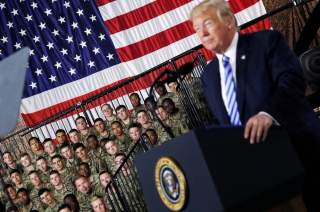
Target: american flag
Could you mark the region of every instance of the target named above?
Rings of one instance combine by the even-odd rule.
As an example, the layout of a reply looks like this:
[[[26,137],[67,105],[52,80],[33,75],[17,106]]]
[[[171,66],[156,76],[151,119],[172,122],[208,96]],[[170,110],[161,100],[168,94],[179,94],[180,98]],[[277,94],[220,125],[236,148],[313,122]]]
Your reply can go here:
[[[122,80],[141,73],[186,51],[200,44],[193,30],[189,17],[190,10],[203,0],[99,0],[95,1],[91,0],[10,0],[0,2],[0,60],[27,45],[30,49],[30,56],[21,108],[22,116],[27,124],[31,125],[47,118],[106,88]],[[265,9],[261,0],[229,0],[229,4],[236,15],[237,20],[240,25],[266,13]],[[254,31],[265,28],[270,28],[270,21],[264,21],[251,27],[246,31]]]

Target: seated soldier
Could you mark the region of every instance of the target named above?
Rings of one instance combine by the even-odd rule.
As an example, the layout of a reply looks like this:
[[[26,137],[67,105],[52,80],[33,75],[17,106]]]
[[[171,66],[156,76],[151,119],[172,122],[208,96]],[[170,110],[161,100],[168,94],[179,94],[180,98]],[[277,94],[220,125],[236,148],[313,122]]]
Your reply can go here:
[[[11,153],[7,151],[6,150],[3,154],[3,162],[5,163],[5,167],[7,170],[9,174],[11,170],[18,169],[22,174],[23,170],[23,166],[22,168],[21,164],[17,163],[15,159],[13,157]]]
[[[64,198],[64,199],[63,203],[68,205],[71,209],[72,212],[76,212],[80,211],[80,208],[79,203],[75,195],[73,194],[67,194]]]
[[[89,135],[94,134],[95,134],[95,130],[93,128],[89,127],[88,126],[86,120],[83,116],[78,116],[76,119],[76,126],[78,130],[80,133],[80,139],[83,143],[84,141],[84,145],[87,146],[86,141],[86,139]]]
[[[59,206],[58,202],[57,201],[54,197],[52,193],[46,188],[42,188],[38,193],[39,198],[40,198],[42,203],[48,207],[45,210],[45,212],[56,212],[58,210]]]
[[[89,135],[87,139],[88,148],[87,146],[89,156],[93,158],[99,158],[100,160],[104,157],[104,153],[103,149],[99,146],[99,142],[96,135]]]
[[[74,193],[74,188],[72,182],[66,183],[68,182],[64,182],[64,181],[61,177],[58,171],[54,170],[53,169],[50,173],[50,183],[52,184],[53,188],[53,194],[55,198],[59,203],[63,202],[63,197],[69,193]]]
[[[30,199],[28,190],[25,188],[21,188],[17,191],[17,195],[19,200],[19,205],[23,207],[20,207],[20,212],[30,212],[31,210],[35,210],[35,208],[33,206],[31,199]]]
[[[80,206],[80,211],[90,211],[91,209],[90,201],[89,201],[95,194],[95,187],[93,187],[89,179],[85,177],[81,176],[77,176],[74,182],[77,192],[76,191],[76,196]]]
[[[171,139],[170,135],[168,134],[158,121],[152,121],[148,115],[149,114],[145,111],[143,110],[138,112],[137,121],[139,123],[142,125],[142,130],[143,134],[146,130],[146,129],[151,128],[155,130],[156,130],[158,137],[161,142],[163,142],[167,141]]]
[[[79,166],[78,173],[78,175],[83,176],[89,179],[92,185],[96,186],[98,183],[98,173],[96,173],[92,174],[90,168],[89,164],[84,162],[81,162]]]
[[[125,132],[126,133],[127,133],[128,127],[134,120],[130,116],[130,114],[126,106],[124,105],[119,105],[116,109],[116,114],[118,119],[120,120],[121,124],[122,125]]]
[[[84,142],[80,140],[80,132],[76,129],[71,129],[68,134],[71,142],[73,144],[81,142]]]
[[[65,183],[70,183],[74,180],[73,179],[75,173],[74,170],[76,169],[70,169],[65,166],[65,162],[63,157],[60,155],[56,155],[52,157],[52,161],[53,167],[54,170],[58,171],[61,177]]]
[[[158,141],[158,137],[156,131],[153,129],[149,128],[145,130],[147,131],[145,132],[147,135],[151,144],[153,145],[151,146],[161,145],[160,141],[159,143]]]
[[[169,92],[168,93],[164,83],[159,81],[160,82],[155,83],[154,87],[156,92],[158,93],[159,97],[158,102],[157,100],[157,105],[162,105],[165,98],[171,98],[174,102],[177,107],[181,108],[178,96],[173,93]]]
[[[101,110],[106,120],[105,121],[106,128],[110,128],[112,122],[117,120],[116,114],[115,116],[113,113],[113,108],[108,104],[105,104],[101,105]]]
[[[63,157],[64,157],[65,161],[65,166],[69,169],[75,172],[76,168],[77,167],[79,163],[74,154],[74,152],[72,148],[69,144],[69,143],[64,142],[60,147],[60,152]]]
[[[49,168],[48,162],[45,157],[41,156],[37,158],[36,163],[36,168],[38,171],[43,182],[48,183],[49,183],[49,175],[51,168],[50,166]]]
[[[54,144],[52,139],[50,138],[46,138],[43,142],[44,149],[46,153],[45,158],[46,156],[47,161],[49,162],[49,166],[53,165],[51,163],[51,158],[58,153],[56,146]]]
[[[129,96],[130,101],[133,107],[132,114],[133,119],[136,120],[137,116],[137,112],[141,110],[146,110],[145,106],[142,103],[141,105],[141,100],[138,94],[139,93],[131,93]]]
[[[66,133],[65,130],[61,129],[58,129],[55,133],[57,144],[58,147],[61,147],[59,146],[65,142],[68,142],[68,138]]]
[[[58,211],[59,212],[72,212],[72,210],[70,206],[66,204],[63,204],[59,206]]]
[[[8,185],[4,185],[3,191],[4,190],[8,196],[9,199],[11,199],[7,201],[6,208],[7,208],[13,205],[18,205],[19,203],[19,199],[17,195],[16,189],[11,184],[6,184]],[[11,203],[12,201],[12,205]]]
[[[97,133],[97,138],[99,141],[103,138],[108,138],[110,135],[109,131],[108,131],[102,118],[98,118],[94,120],[94,126]]]
[[[100,196],[93,196],[91,199],[91,205],[93,212],[107,212],[109,211],[102,197]]]
[[[44,148],[38,137],[31,137],[28,141],[28,143],[31,149],[32,153],[32,161],[34,162],[39,156],[43,156],[45,152],[44,153]]]
[[[34,170],[35,170],[34,166],[33,166],[31,158],[29,154],[27,153],[23,153],[21,156],[20,161],[23,167],[23,171],[22,176],[24,182],[27,182],[29,173]]]
[[[96,174],[98,173],[105,168],[104,166],[104,162],[100,158],[92,157],[89,155],[84,145],[80,143],[78,143],[74,145],[74,150],[76,154],[76,155],[80,162],[85,162],[89,164],[90,168],[92,174]]]
[[[181,110],[175,106],[175,104],[173,100],[169,98],[167,98],[163,100],[163,102],[162,106],[165,111],[169,114],[169,118],[173,124],[176,123],[180,122],[181,126],[182,124],[185,129],[188,125],[189,120],[186,115],[185,113],[181,112]]]
[[[105,145],[105,149],[107,153],[107,154],[105,158],[107,165],[108,169],[112,171],[113,173],[115,172],[114,163],[115,155],[120,152],[119,146],[113,138],[109,138],[106,143]]]
[[[31,188],[30,193],[29,195],[32,202],[32,203],[37,210],[41,210],[44,206],[41,202],[38,193],[41,189],[46,188],[48,188],[49,184],[45,184],[42,182],[40,177],[37,171],[33,170],[35,171],[30,172],[29,177],[30,181],[32,185],[32,190]]]
[[[158,106],[156,110],[156,113],[157,115],[163,123],[171,129],[174,136],[176,137],[189,131],[188,127],[184,121],[182,120],[176,119],[176,117],[174,116],[170,116],[167,112],[163,107],[164,106]]]
[[[142,128],[141,124],[137,123],[132,123],[129,127],[129,136],[131,139],[131,143],[128,149],[127,154],[129,153],[136,143],[140,143],[139,142],[141,138],[142,132]],[[142,146],[142,144],[139,144],[136,146],[134,152],[135,154],[139,153],[144,152]]]
[[[114,121],[113,123],[112,121],[111,128],[113,133],[115,137],[115,140],[118,145],[120,149],[120,151],[125,152],[128,150],[130,143],[130,139],[128,135],[125,132],[122,125],[119,121]]]
[[[14,184],[16,189],[21,189],[19,188],[27,187],[27,181],[25,182],[24,183],[23,178],[19,170],[17,169],[15,169],[10,172],[10,179]]]

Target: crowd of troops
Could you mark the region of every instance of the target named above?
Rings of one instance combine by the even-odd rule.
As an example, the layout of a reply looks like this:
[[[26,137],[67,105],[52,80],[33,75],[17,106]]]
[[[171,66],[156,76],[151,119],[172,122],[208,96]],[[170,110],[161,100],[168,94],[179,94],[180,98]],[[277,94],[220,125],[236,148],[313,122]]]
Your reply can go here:
[[[167,91],[163,83],[158,83],[154,86],[159,96],[157,103],[151,98],[145,99],[143,105],[138,94],[133,92],[129,97],[133,108],[130,112],[125,105],[120,105],[115,108],[108,104],[101,105],[101,110],[105,118],[98,118],[93,121],[93,126],[89,127],[85,118],[81,116],[77,117],[75,121],[76,129],[72,129],[68,132],[59,128],[55,133],[55,139],[47,138],[42,141],[37,137],[31,137],[28,141],[31,151],[30,153],[24,153],[15,159],[10,152],[4,152],[2,158],[5,165],[1,170],[4,186],[0,196],[2,204],[6,205],[6,210],[27,212],[32,211],[59,211],[63,212],[72,211],[123,211],[122,207],[112,207],[113,196],[107,195],[105,191],[113,176],[134,147],[140,148],[135,153],[143,151],[139,144],[142,135],[147,136],[149,147],[160,145],[167,141],[188,131],[190,127],[187,117],[176,94]],[[134,191],[132,195],[142,195],[139,187],[130,176],[130,167],[122,165],[125,170],[124,175],[127,179],[124,185],[128,191]],[[126,199],[130,202],[131,196],[127,195]]]

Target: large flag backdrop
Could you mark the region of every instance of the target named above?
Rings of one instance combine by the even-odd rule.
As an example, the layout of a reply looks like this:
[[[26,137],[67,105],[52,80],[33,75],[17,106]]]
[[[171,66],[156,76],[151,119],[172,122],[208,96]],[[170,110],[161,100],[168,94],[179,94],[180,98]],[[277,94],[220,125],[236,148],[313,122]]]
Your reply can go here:
[[[95,1],[91,0],[28,0],[0,0],[0,59],[25,46],[30,46],[30,57],[21,108],[21,112],[26,124],[30,126],[51,116],[121,81],[150,69],[200,44],[192,28],[191,22],[188,20],[191,9],[203,0],[178,0],[174,1],[162,0],[99,0]],[[265,8],[261,0],[229,0],[230,7],[235,13],[239,25],[247,22],[266,13]],[[247,32],[255,31],[270,27],[270,22],[266,20],[258,23],[245,30]],[[149,78],[140,81],[140,86],[128,89],[130,92],[150,86]]]

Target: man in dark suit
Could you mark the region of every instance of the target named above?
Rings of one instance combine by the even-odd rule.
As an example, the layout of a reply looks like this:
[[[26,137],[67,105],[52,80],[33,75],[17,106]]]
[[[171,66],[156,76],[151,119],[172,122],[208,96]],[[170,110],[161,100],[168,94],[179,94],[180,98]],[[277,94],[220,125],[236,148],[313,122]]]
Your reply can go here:
[[[305,84],[299,62],[294,54],[289,48],[279,32],[273,31],[265,31],[244,35],[238,33],[235,16],[230,10],[226,1],[222,0],[206,0],[192,10],[191,19],[194,28],[204,47],[215,53],[216,57],[208,65],[202,77],[205,95],[210,109],[216,120],[218,125],[231,126],[245,126],[244,137],[250,140],[250,143],[257,143],[265,139],[271,126],[275,124],[284,127],[288,132],[305,167],[308,178],[306,182],[312,184],[306,188],[320,188],[318,181],[314,176],[318,176],[320,150],[320,122],[304,97]]]

